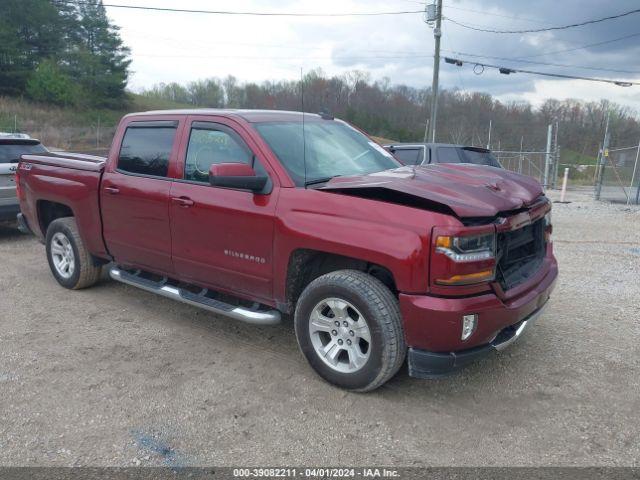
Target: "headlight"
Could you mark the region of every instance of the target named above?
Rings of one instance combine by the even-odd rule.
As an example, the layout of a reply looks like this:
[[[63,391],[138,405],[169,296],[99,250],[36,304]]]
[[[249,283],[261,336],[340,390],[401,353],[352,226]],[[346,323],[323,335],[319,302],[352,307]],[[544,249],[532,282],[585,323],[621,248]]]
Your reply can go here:
[[[474,262],[491,259],[495,258],[495,234],[483,234],[485,235],[456,237],[446,236],[438,236],[436,242],[436,251],[445,255],[454,261],[459,263],[466,262]]]

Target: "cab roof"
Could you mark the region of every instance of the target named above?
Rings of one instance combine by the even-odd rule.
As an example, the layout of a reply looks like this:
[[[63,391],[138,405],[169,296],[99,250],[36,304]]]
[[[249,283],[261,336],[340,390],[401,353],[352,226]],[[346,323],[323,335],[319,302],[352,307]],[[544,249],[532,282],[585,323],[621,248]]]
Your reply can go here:
[[[320,114],[294,111],[270,110],[236,109],[181,109],[177,110],[163,110],[134,113],[127,115],[127,117],[132,116],[172,115],[183,115],[204,116],[219,115],[224,116],[239,117],[251,123],[260,122],[269,122],[286,121],[301,122],[304,114],[305,121],[324,120],[333,119],[331,117]]]

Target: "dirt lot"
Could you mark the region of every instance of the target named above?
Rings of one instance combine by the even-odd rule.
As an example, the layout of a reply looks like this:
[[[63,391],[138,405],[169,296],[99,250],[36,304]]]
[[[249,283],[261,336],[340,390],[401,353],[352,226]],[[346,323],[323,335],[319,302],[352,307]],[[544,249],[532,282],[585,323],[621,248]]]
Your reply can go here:
[[[42,246],[30,237],[0,229],[0,465],[394,465],[640,465],[640,209],[597,204],[574,194],[570,205],[554,205],[555,246],[562,273],[547,313],[519,344],[450,378],[436,381],[411,380],[404,370],[384,388],[370,394],[350,394],[331,387],[314,375],[298,351],[291,324],[260,328],[237,323],[106,280],[92,289],[75,293],[60,288],[49,273]]]

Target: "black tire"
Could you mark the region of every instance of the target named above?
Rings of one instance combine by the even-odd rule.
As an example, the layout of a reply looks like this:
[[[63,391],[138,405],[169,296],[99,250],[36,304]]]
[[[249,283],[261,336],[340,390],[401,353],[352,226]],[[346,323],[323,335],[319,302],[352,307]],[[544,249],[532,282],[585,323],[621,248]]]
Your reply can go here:
[[[66,288],[75,290],[87,288],[95,284],[100,278],[102,268],[94,263],[92,256],[86,249],[80,236],[78,230],[74,217],[66,217],[54,220],[49,226],[47,230],[46,241],[46,250],[48,262],[53,275],[61,286]],[[68,240],[73,251],[74,270],[68,279],[60,274],[54,264],[54,260],[52,252],[52,241],[57,233],[64,235]]]
[[[316,372],[328,382],[344,389],[361,392],[371,391],[382,385],[395,375],[403,363],[406,353],[406,346],[398,301],[392,293],[382,282],[363,272],[352,270],[341,270],[326,274],[316,279],[305,288],[297,303],[295,313],[295,330],[300,349]],[[371,334],[370,352],[365,364],[358,370],[351,373],[339,372],[325,363],[317,352],[312,342],[310,330],[310,318],[314,309],[319,303],[328,298],[337,298],[351,303],[365,318]]]

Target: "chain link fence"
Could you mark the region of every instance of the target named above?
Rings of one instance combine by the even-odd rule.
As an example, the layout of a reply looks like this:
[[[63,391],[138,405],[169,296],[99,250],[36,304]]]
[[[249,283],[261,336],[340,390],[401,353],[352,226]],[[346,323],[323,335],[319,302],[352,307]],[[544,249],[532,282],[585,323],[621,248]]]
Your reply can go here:
[[[9,128],[0,128],[0,130],[16,133],[25,133],[39,140],[51,151],[70,151],[98,155],[106,155],[116,131],[116,125],[103,125],[98,122],[82,126],[74,126],[56,125],[52,123],[43,124],[24,120],[18,120],[15,127],[11,124]]]
[[[555,188],[560,186],[565,168],[569,168],[569,189],[594,188],[596,199],[627,204],[640,204],[640,145],[631,147],[611,148],[600,152],[598,165],[588,164],[562,163],[559,148],[549,153],[549,169],[545,186],[546,151],[497,150],[492,152],[505,169],[533,177],[547,188]],[[118,125],[107,125],[97,122],[81,126],[73,126],[57,125],[53,122],[40,123],[19,118],[19,116],[6,114],[1,130],[25,133],[40,140],[51,151],[68,151],[105,156],[108,151]]]
[[[640,204],[640,145],[631,147],[611,148],[602,152],[601,157],[599,170],[596,175],[597,180],[595,194],[597,199],[618,203],[632,204],[636,205]]]
[[[494,155],[505,169],[518,173],[530,176],[536,179],[542,184],[544,181],[544,175],[546,152],[532,151],[521,152],[519,151],[492,151]]]

